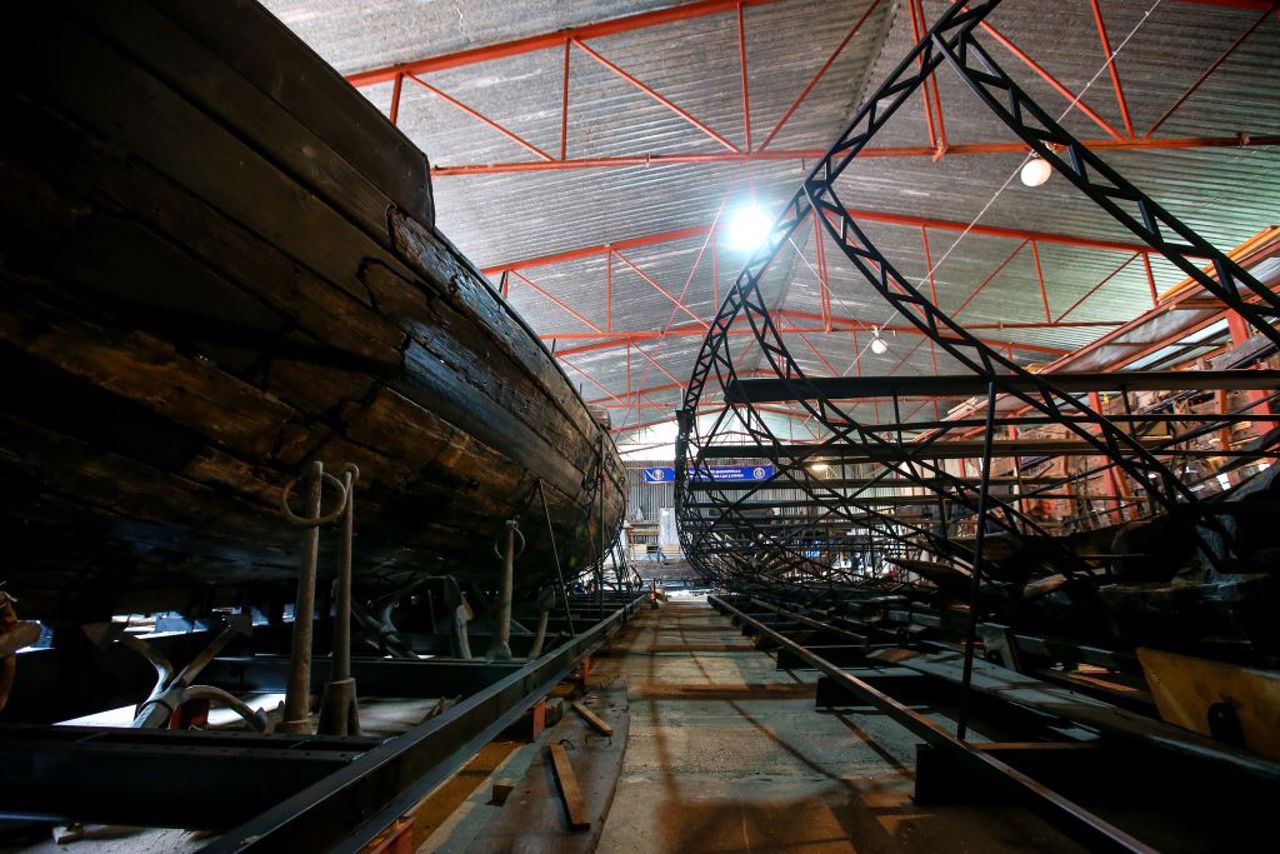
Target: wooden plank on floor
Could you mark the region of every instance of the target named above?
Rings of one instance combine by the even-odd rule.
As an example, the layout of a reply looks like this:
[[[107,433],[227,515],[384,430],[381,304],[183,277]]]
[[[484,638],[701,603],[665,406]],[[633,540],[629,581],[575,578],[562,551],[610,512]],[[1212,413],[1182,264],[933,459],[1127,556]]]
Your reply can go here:
[[[587,707],[581,701],[574,701],[571,705],[577,713],[583,717],[596,731],[603,735],[612,737],[614,731],[612,726],[608,724]]]
[[[552,744],[549,749],[558,785],[566,808],[570,829],[578,831],[591,829],[591,822],[588,816],[586,805],[573,770],[572,765],[563,746],[559,744]]]
[[[573,831],[566,827],[550,751],[540,747],[527,772],[503,805],[501,815],[490,823],[466,848],[466,854],[566,854],[590,854],[594,852],[611,806],[622,767],[629,728],[629,715],[626,683],[618,679],[607,689],[600,691],[591,708],[615,733],[610,737],[600,735],[581,715],[566,713],[560,721],[544,733],[544,743],[562,745],[571,753],[574,771],[591,823],[590,831]]]

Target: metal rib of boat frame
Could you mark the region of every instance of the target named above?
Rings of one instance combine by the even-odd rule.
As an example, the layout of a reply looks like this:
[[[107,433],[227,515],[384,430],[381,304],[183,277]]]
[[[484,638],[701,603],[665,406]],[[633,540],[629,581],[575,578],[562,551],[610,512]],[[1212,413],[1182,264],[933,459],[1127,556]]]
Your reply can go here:
[[[766,247],[753,255],[727,295],[705,338],[678,417],[676,488],[682,543],[696,569],[718,575],[699,553],[707,528],[687,500],[690,445],[696,447],[695,466],[701,466],[706,446],[731,413],[757,443],[760,455],[773,457],[782,444],[751,404],[727,401],[709,431],[699,432],[695,415],[701,395],[713,372],[724,389],[739,381],[728,347],[729,327],[744,313],[763,354],[779,378],[802,387],[810,381],[788,351],[763,299],[759,282],[795,230],[813,211],[848,259],[883,298],[945,352],[998,389],[1073,433],[1135,481],[1162,510],[1198,500],[1173,472],[1104,414],[1052,384],[1051,378],[1034,375],[974,337],[908,283],[870,241],[837,197],[834,185],[861,150],[923,81],[946,59],[992,108],[1037,151],[1057,144],[1070,154],[1070,161],[1053,156],[1049,161],[1082,191],[1271,340],[1280,343],[1280,336],[1250,299],[1257,299],[1273,309],[1280,304],[1276,295],[1102,163],[1032,102],[976,43],[973,30],[1000,2],[992,0],[967,7],[957,1],[903,60],[813,170],[775,223]],[[919,458],[914,450],[871,431],[815,389],[799,395],[798,403],[832,435],[814,448],[839,445],[852,437],[885,448],[883,479],[892,474],[976,508],[975,486]],[[1048,533],[1009,503],[989,495],[992,512],[983,515],[1012,536]],[[757,491],[749,490],[736,501],[713,488],[706,493],[720,505],[721,516],[746,524],[737,508]],[[815,481],[800,461],[780,462],[778,474],[806,483]],[[993,105],[991,86],[1005,92],[1012,107],[1002,112]],[[1209,256],[1219,279],[1214,280],[1188,258]],[[1178,234],[1187,244],[1170,243],[1162,237],[1162,227]],[[1120,207],[1113,199],[1135,203],[1139,219]],[[1077,561],[1065,552],[1059,569],[1070,572]],[[846,505],[881,478],[873,478],[853,496],[839,496]],[[829,514],[843,514],[810,489]],[[979,56],[985,70],[970,69],[965,61]],[[1208,558],[1217,564],[1220,554],[1205,548]],[[1104,177],[1106,184],[1090,178],[1089,169]],[[1022,121],[1030,113],[1038,127]]]

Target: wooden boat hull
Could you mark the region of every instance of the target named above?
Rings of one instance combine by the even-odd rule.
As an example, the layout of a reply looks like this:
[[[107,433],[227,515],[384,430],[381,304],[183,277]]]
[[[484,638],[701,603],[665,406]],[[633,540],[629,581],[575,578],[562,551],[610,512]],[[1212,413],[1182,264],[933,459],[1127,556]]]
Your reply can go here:
[[[595,558],[602,528],[611,536],[623,514],[624,478],[615,446],[544,347],[472,266],[435,230],[427,164],[421,153],[329,67],[258,5],[138,1],[23,9],[6,31],[3,108],[19,132],[0,135],[0,364],[9,382],[0,410],[0,522],[7,554],[0,573],[27,614],[81,621],[120,612],[281,601],[290,597],[303,535],[278,513],[282,487],[317,458],[335,472],[350,462],[358,466],[355,562],[358,586],[387,590],[421,575],[451,573],[485,580],[498,570],[492,547],[506,519],[517,518],[529,544],[517,567],[518,585],[535,586],[555,577],[549,526],[568,574]],[[333,571],[337,532],[326,534],[321,573]]]

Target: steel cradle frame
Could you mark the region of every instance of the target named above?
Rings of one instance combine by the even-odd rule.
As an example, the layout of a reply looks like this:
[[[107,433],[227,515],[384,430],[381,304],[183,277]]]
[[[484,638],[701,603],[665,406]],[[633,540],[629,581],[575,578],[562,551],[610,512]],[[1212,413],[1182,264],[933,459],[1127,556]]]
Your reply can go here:
[[[903,443],[859,421],[809,379],[788,350],[764,300],[760,281],[792,234],[813,213],[844,256],[881,297],[943,351],[986,382],[988,423],[993,423],[997,395],[1020,402],[1036,416],[1065,427],[1113,467],[1137,483],[1155,508],[1168,511],[1199,499],[1155,453],[1079,395],[1055,386],[1052,377],[1031,373],[964,329],[901,275],[872,242],[838,197],[835,185],[860,152],[937,67],[946,62],[988,108],[1036,153],[1098,205],[1276,345],[1280,336],[1267,317],[1280,311],[1280,297],[1109,167],[1034,102],[983,49],[974,32],[1001,0],[977,3],[956,2],[902,60],[805,179],[772,228],[767,245],[752,256],[728,293],[707,333],[677,417],[676,490],[680,534],[685,553],[700,573],[723,582],[738,576],[804,576],[829,583],[852,580],[847,574],[828,569],[805,553],[825,527],[854,524],[890,543],[929,550],[980,570],[980,550],[949,541],[929,528],[878,511],[869,490],[893,477],[976,512],[979,537],[988,524],[1011,537],[1049,536],[1039,523],[986,488],[987,463],[978,484],[955,476],[927,456],[946,431],[938,430],[920,442]],[[689,470],[701,468],[717,434],[732,419],[740,423],[778,468],[777,477],[799,484],[819,514],[785,536],[767,535],[743,510],[759,488],[733,495],[710,487],[698,505],[691,497]],[[792,399],[828,432],[824,440],[797,451],[784,446],[751,401],[730,354],[730,327],[744,314],[764,357]],[[852,444],[875,448],[884,468],[852,491],[837,491],[809,472],[807,460]],[[699,430],[697,406],[713,376],[720,388],[733,389],[709,430]],[[1222,567],[1234,545],[1228,532],[1211,520],[1209,526],[1225,546],[1216,547],[1201,535],[1200,551],[1212,566]],[[1088,566],[1064,548],[1048,559],[1055,570],[1070,574]],[[737,528],[756,545],[744,559],[744,549],[725,548],[724,527]],[[1215,275],[1206,274],[1196,261],[1209,260]],[[894,397],[895,422],[903,423]]]

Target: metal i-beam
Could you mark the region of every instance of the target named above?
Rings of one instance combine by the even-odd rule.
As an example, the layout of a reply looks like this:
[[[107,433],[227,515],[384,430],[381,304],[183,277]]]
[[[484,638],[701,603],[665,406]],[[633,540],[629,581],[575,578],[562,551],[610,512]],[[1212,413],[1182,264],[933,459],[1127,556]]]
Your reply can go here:
[[[508,726],[570,673],[571,668],[614,634],[643,601],[643,595],[624,604],[606,618],[536,661],[530,662],[413,729],[366,752],[346,766],[212,842],[202,850],[207,853],[296,850],[360,851],[480,748]]]
[[[378,739],[319,736],[271,736],[232,732],[148,730],[94,727],[11,727],[0,728],[0,788],[5,816],[53,821],[78,821],[149,826],[220,829],[248,819],[283,799],[349,766],[358,756],[378,745]]]
[[[690,480],[685,488],[690,492],[729,492],[767,489],[774,490],[792,489],[808,490],[820,487],[824,490],[903,487],[912,488],[944,488],[958,482],[971,486],[977,486],[980,479],[960,477],[948,481],[923,479],[917,480],[891,477],[877,478],[817,478],[812,482],[782,477],[777,477],[766,481],[714,481]],[[1062,478],[1042,476],[1013,477],[993,476],[988,480],[992,486],[1037,485],[1047,485],[1061,482]]]
[[[843,400],[900,395],[967,397],[983,393],[987,382],[986,378],[973,374],[938,376],[815,377],[797,381],[774,378],[740,379],[726,386],[725,402],[779,402],[814,399]],[[1128,371],[1097,373],[1054,373],[1051,380],[1057,389],[1073,393],[1112,391],[1239,390],[1280,389],[1280,370],[1218,370],[1214,371]],[[1010,376],[1002,380],[1002,390],[1036,391],[1038,386],[1031,377]]]
[[[705,459],[737,459],[741,458],[796,459],[827,463],[888,462],[895,461],[902,452],[896,448],[870,443],[849,443],[845,444],[784,444],[767,446],[753,445],[708,445],[701,450]],[[1097,456],[1097,446],[1082,440],[1017,439],[992,441],[992,455],[996,457],[1067,456]],[[905,450],[918,460],[977,458],[983,455],[983,442],[979,440],[949,440],[905,445]],[[1203,452],[1177,449],[1165,453],[1188,456],[1206,455],[1217,456],[1230,456],[1231,452],[1218,449]],[[1160,450],[1154,444],[1149,450],[1154,453]]]

